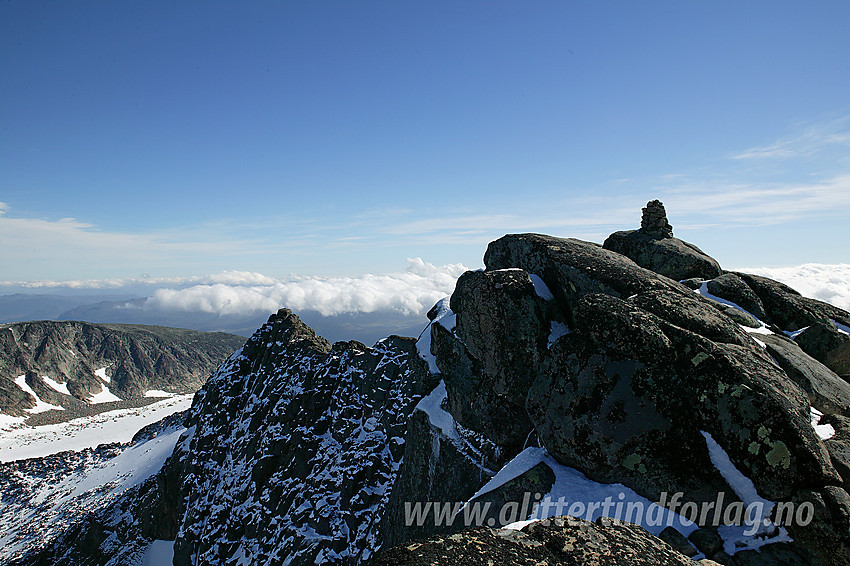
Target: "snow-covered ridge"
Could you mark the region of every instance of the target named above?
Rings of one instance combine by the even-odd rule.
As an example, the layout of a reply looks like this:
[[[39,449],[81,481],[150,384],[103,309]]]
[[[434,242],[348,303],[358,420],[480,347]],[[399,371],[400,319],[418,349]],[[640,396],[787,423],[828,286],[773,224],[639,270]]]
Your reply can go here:
[[[0,562],[19,557],[24,553],[45,545],[88,514],[105,508],[128,490],[141,484],[161,469],[165,461],[172,453],[179,437],[186,430],[181,426],[171,426],[134,443],[95,450],[88,448],[63,458],[47,456],[42,458],[43,465],[0,464],[0,474],[6,477],[3,504],[0,508]],[[59,458],[56,464],[51,463],[53,458]]]

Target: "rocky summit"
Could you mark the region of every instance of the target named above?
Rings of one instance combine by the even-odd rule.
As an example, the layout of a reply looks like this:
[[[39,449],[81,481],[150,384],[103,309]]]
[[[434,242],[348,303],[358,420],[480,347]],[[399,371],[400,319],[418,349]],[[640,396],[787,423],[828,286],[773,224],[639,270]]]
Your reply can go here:
[[[535,234],[510,234],[490,243],[484,256],[485,270],[464,273],[452,294],[428,312],[429,324],[418,339],[390,336],[371,347],[355,342],[327,343],[287,309],[277,313],[219,368],[196,396],[172,455],[162,469],[109,506],[73,526],[46,548],[19,556],[15,564],[140,564],[148,549],[168,545],[175,565],[260,564],[264,565],[565,564],[841,565],[850,563],[850,382],[846,363],[850,339],[850,313],[802,295],[777,282],[750,274],[726,272],[699,248],[675,238],[661,202],[648,202],[639,230],[613,234],[602,244]]]

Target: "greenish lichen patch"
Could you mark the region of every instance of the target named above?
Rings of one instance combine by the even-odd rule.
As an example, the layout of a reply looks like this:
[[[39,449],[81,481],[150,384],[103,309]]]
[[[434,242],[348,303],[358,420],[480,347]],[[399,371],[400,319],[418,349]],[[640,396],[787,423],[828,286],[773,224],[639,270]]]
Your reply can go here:
[[[642,460],[641,456],[635,453],[632,453],[623,460],[623,466],[630,470],[634,471],[638,471],[640,473],[646,473],[646,469],[644,464],[640,462]]]
[[[741,397],[744,393],[745,392],[749,390],[749,389],[750,388],[743,384],[737,384],[733,389],[731,393],[732,397]]]
[[[791,455],[786,445],[781,441],[776,441],[772,449],[767,453],[766,457],[769,464],[774,467],[781,466],[786,469],[790,466],[790,461]]]
[[[756,442],[751,442],[748,447],[748,451],[753,454],[756,455],[758,454],[760,449],[760,445]]]
[[[704,361],[709,358],[709,355],[704,352],[699,352],[691,360],[694,366],[697,366]]]

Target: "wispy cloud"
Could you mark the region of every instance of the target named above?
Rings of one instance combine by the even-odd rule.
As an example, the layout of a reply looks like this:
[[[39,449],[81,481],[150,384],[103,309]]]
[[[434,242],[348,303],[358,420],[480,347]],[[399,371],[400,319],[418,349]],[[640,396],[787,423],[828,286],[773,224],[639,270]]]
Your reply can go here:
[[[708,224],[739,225],[773,225],[819,214],[847,214],[850,210],[850,173],[815,182],[779,184],[751,182],[747,183],[708,182],[690,183],[664,190],[663,197],[668,209],[686,218],[707,217],[714,219]]]
[[[850,145],[850,116],[843,116],[827,121],[809,125],[802,132],[782,138],[766,146],[754,147],[732,156],[733,159],[757,159],[802,157],[811,156],[829,146],[838,145]]]

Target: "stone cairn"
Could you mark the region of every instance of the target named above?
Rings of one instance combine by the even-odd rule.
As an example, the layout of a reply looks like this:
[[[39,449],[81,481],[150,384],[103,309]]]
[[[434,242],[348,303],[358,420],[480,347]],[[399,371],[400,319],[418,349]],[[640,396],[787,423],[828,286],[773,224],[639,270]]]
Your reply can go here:
[[[647,203],[646,207],[642,209],[642,216],[640,232],[652,237],[659,238],[673,238],[673,232],[672,227],[668,222],[665,209],[663,203],[658,200],[652,200]]]

